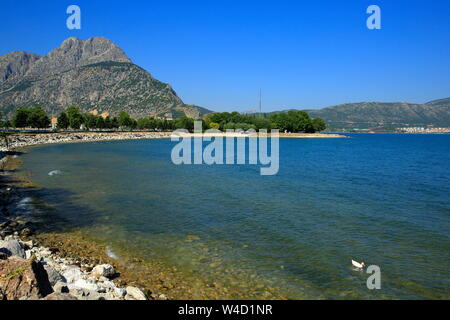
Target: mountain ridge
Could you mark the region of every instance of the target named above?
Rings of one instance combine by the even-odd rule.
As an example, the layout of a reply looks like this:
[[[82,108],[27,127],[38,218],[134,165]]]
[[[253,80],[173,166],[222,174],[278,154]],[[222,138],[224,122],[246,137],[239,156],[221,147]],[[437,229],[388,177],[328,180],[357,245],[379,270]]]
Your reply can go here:
[[[403,127],[421,126],[450,127],[450,98],[445,98],[428,102],[423,104],[404,102],[369,102],[347,103],[332,106],[319,109],[305,109],[312,117],[319,117],[325,120],[328,126],[332,130],[364,129],[369,130],[391,130]]]
[[[22,51],[17,51],[0,56],[0,110],[9,116],[19,107],[27,107],[40,106],[53,115],[60,113],[71,105],[77,105],[85,112],[95,109],[115,115],[122,111],[128,112],[132,117],[157,116],[179,116],[183,114],[196,118],[211,111],[204,108],[184,104],[170,85],[153,78],[149,72],[133,63],[131,59],[127,57],[123,50],[110,40],[102,37],[98,37],[82,40],[74,37],[70,37],[62,42],[60,46],[52,50],[46,55],[40,56]]]

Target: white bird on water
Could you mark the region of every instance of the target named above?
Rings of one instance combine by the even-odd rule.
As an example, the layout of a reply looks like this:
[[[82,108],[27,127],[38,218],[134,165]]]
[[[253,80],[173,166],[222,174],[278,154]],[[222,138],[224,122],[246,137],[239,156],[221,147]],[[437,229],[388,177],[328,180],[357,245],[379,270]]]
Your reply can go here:
[[[365,266],[364,262],[359,263],[359,262],[352,260],[352,265],[357,268],[359,269],[363,269]]]

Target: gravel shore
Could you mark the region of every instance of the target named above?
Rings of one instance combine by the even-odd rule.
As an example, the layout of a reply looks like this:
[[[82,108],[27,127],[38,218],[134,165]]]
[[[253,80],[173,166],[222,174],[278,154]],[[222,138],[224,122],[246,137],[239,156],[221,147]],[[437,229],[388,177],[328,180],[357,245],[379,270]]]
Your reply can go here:
[[[126,140],[151,139],[166,138],[170,138],[171,132],[66,132],[62,133],[13,133],[8,136],[10,150],[14,150],[18,148],[29,146],[51,144],[75,142],[88,142],[103,141]],[[1,139],[0,144],[0,158],[1,156],[1,152],[7,151],[7,147],[5,141]]]

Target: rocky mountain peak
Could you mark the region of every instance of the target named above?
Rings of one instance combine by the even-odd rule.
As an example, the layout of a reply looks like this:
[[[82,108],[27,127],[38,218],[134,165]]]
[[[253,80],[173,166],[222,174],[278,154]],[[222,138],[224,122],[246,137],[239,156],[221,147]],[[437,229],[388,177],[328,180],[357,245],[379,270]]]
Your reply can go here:
[[[131,61],[120,48],[111,41],[107,39],[100,37],[91,38],[87,40],[83,40],[73,37],[71,37],[63,41],[63,42],[59,47],[53,50],[47,55],[38,60],[29,71],[27,75],[32,77],[36,76],[40,76],[44,74],[50,74],[63,72],[73,68],[106,61],[121,62],[127,62],[131,63]]]
[[[23,106],[28,107],[43,106],[48,113],[57,114],[72,105],[78,105],[84,113],[94,109],[106,112],[112,115],[116,115],[121,111],[125,111],[134,117],[139,117],[151,115],[158,116],[168,114],[178,116],[185,114],[194,118],[208,111],[208,110],[192,106],[186,106],[170,86],[155,79],[145,70],[133,64],[120,47],[108,39],[101,37],[96,37],[84,40],[72,36],[62,42],[61,45],[43,57],[25,53],[12,53],[0,57],[0,110],[10,117],[18,107]]]

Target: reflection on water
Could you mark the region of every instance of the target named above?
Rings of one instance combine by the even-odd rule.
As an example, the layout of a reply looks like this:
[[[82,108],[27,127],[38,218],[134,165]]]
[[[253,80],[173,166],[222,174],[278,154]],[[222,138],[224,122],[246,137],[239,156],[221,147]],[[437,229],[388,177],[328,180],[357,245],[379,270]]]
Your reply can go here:
[[[211,282],[220,281],[224,286],[246,291],[250,280],[253,286],[261,286],[261,297],[278,291],[289,298],[448,298],[450,273],[448,265],[450,237],[449,217],[450,135],[355,135],[350,139],[282,139],[280,143],[280,173],[275,176],[259,176],[259,167],[246,165],[234,166],[174,166],[170,160],[171,142],[167,140],[134,141],[57,145],[35,148],[24,157],[24,169],[33,172],[32,179],[44,187],[43,200],[52,207],[51,214],[71,225],[87,228],[94,236],[108,243],[113,253],[120,257],[121,252],[131,253],[144,259],[158,259],[174,265],[187,274],[194,275]],[[366,287],[367,273],[352,271],[351,258],[380,266],[382,273],[382,291],[369,291]],[[65,174],[48,176],[55,169]],[[272,286],[273,292],[263,293]]]

